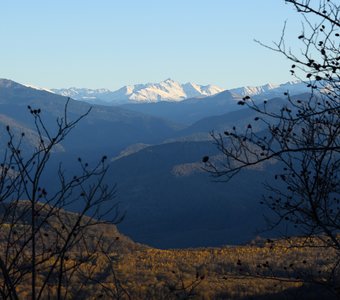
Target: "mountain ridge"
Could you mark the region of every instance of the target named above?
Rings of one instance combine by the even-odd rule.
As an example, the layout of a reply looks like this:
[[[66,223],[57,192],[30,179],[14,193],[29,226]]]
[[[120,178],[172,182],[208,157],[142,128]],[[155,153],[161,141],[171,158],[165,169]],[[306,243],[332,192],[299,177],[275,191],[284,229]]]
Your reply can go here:
[[[189,82],[182,84],[169,78],[159,83],[149,83],[143,84],[127,85],[117,90],[113,91],[106,89],[95,89],[75,88],[75,87],[63,89],[50,89],[55,93],[65,96],[68,96],[75,99],[95,103],[99,101],[110,105],[114,104],[135,103],[153,103],[161,101],[179,101],[194,97],[204,97],[213,95],[223,91],[223,89],[214,85],[201,85]]]
[[[76,100],[80,100],[94,104],[111,105],[134,104],[143,104],[165,102],[182,102],[193,98],[197,99],[209,97],[216,95],[222,92],[228,91],[232,94],[238,97],[249,96],[256,98],[271,98],[281,96],[288,91],[293,95],[304,93],[308,90],[305,83],[300,81],[290,81],[279,84],[267,83],[263,85],[255,86],[247,86],[228,89],[224,89],[212,84],[206,85],[200,85],[195,83],[189,82],[183,84],[169,78],[159,83],[151,83],[128,85],[122,87],[114,91],[106,88],[94,89],[70,87],[71,88],[49,89],[35,88],[37,89],[46,90],[64,96],[70,97]],[[25,85],[29,87],[36,88],[31,85]]]
[[[292,95],[301,94],[299,93],[304,93],[310,90],[303,81],[289,81],[284,83],[278,84],[268,83],[263,85],[257,86],[247,86],[236,88],[228,90],[233,94],[240,96],[246,96],[255,97],[261,96],[261,98],[273,98],[278,96],[282,97],[285,92],[289,92]]]

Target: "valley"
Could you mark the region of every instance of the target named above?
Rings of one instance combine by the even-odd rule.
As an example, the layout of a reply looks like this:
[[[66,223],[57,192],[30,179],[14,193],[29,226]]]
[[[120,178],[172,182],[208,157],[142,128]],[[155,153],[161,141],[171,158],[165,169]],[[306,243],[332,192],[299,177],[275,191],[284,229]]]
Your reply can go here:
[[[150,106],[144,106],[139,112],[133,111],[126,107],[91,105],[84,102],[71,100],[68,106],[69,118],[76,118],[87,111],[91,106],[91,111],[72,131],[69,137],[57,146],[56,152],[51,158],[51,166],[46,169],[43,183],[49,186],[60,160],[70,173],[76,166],[78,156],[92,164],[102,155],[108,155],[110,162],[109,172],[106,179],[109,184],[117,184],[117,198],[122,212],[126,214],[125,219],[119,225],[120,230],[138,242],[161,248],[203,247],[247,243],[262,231],[265,236],[266,225],[262,216],[263,207],[259,204],[263,191],[262,184],[263,180],[270,180],[277,168],[275,163],[249,170],[230,184],[218,183],[203,170],[202,157],[206,155],[218,158],[220,154],[214,145],[210,135],[212,131],[221,132],[234,126],[245,127],[253,120],[255,113],[248,109],[241,109],[237,104],[237,98],[227,91],[217,95],[199,99],[189,99],[177,103],[163,102],[149,105],[166,105],[159,110],[168,114],[170,121],[162,118],[162,113],[146,113]],[[49,92],[24,86],[8,80],[0,80],[0,105],[3,125],[10,125],[19,136],[23,130],[28,138],[23,139],[27,153],[37,142],[37,135],[34,131],[27,107],[29,105],[42,110],[42,116],[49,130],[56,131],[56,119],[62,115],[67,98]],[[278,106],[281,99],[277,99],[272,102]],[[182,125],[185,117],[189,125]],[[5,143],[4,136],[0,142]],[[258,127],[259,132],[264,128]],[[214,115],[219,111],[219,116]]]

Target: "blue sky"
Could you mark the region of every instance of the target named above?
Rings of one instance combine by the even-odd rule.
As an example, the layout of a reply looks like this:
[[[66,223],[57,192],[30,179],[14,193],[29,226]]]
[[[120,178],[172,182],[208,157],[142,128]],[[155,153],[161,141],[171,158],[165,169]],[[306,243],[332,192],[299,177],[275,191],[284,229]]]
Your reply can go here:
[[[293,8],[282,0],[136,0],[14,0],[8,1],[0,0],[0,77],[47,88],[55,88],[75,86],[79,87],[116,89],[127,84],[157,82],[169,78],[182,82],[195,82],[201,84],[215,84],[225,88],[229,88],[247,85],[257,85],[269,82],[279,83],[294,79],[289,74],[289,62],[283,57],[256,44],[252,39],[258,39],[268,44],[279,39],[284,21],[288,20],[287,39],[295,47],[296,38],[301,31],[300,17]]]

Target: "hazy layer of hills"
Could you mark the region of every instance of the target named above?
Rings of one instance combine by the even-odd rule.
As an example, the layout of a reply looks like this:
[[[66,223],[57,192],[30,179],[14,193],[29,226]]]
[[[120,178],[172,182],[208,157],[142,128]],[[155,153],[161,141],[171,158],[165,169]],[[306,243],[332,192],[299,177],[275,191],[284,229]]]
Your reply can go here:
[[[67,152],[71,152],[76,153],[80,156],[87,153],[96,152],[99,157],[104,153],[108,155],[114,155],[129,145],[137,142],[150,143],[159,143],[166,137],[172,136],[176,129],[176,125],[165,120],[118,107],[93,106],[90,114],[84,119],[78,125],[71,133],[68,139],[63,142],[63,146]],[[63,116],[64,112],[64,108],[67,98],[62,96],[45,91],[27,87],[9,80],[0,80],[0,114],[11,120],[12,126],[18,128],[24,127],[34,130],[32,118],[27,107],[29,105],[34,108],[40,108],[43,114],[43,118],[47,125],[51,130],[55,130],[57,117]],[[86,112],[91,106],[87,103],[79,101],[71,100],[68,107],[69,119],[75,119]]]
[[[263,188],[261,184],[264,178],[269,180],[277,167],[275,163],[266,165],[242,173],[229,184],[215,182],[202,168],[201,158],[205,155],[218,158],[218,153],[209,135],[210,131],[220,132],[232,126],[243,128],[254,119],[254,112],[236,105],[241,96],[229,91],[225,91],[216,95],[202,98],[194,98],[174,103],[166,102],[120,106],[109,106],[93,105],[90,114],[78,124],[54,155],[52,167],[44,178],[47,185],[54,181],[53,165],[59,160],[63,160],[68,170],[72,172],[73,164],[79,156],[91,162],[106,154],[111,158],[110,174],[107,179],[110,184],[117,184],[117,199],[127,214],[125,220],[119,225],[120,229],[134,240],[162,248],[201,246],[212,246],[241,243],[251,240],[257,233],[257,229],[264,228],[263,209],[259,204]],[[3,127],[8,124],[18,133],[24,131],[29,133],[27,149],[34,146],[36,136],[27,105],[41,109],[43,118],[50,130],[55,130],[55,119],[62,115],[67,98],[47,91],[29,87],[4,79],[0,83],[0,122]],[[74,119],[91,107],[88,103],[71,100],[69,104],[69,117]],[[273,107],[278,106],[285,99],[277,98],[269,101]],[[0,139],[1,146],[6,144],[6,136],[1,131]],[[264,128],[253,128],[259,131]]]
[[[203,98],[193,98],[181,101],[182,102],[168,102],[164,101],[156,103],[134,104],[127,104],[120,106],[123,108],[165,119],[182,124],[189,125],[204,118],[233,111],[240,109],[240,108],[237,104],[241,97],[231,94],[228,90],[215,95]]]

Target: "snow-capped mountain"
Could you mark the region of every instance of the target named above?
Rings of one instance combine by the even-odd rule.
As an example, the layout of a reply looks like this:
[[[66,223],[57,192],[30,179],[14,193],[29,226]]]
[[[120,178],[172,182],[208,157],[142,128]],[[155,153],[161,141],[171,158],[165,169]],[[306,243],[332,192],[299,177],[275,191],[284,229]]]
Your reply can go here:
[[[93,104],[114,105],[133,103],[149,103],[163,101],[179,102],[191,98],[200,98],[216,95],[224,90],[216,85],[201,85],[189,82],[182,84],[171,79],[167,79],[159,83],[153,83],[130,85],[125,86],[115,91],[107,89],[68,88],[64,89],[50,89],[54,93],[73,98],[73,99],[85,101]],[[288,91],[292,95],[296,95],[301,93],[310,92],[305,83],[298,81],[291,81],[283,84],[274,84],[270,83],[260,86],[247,86],[238,88],[230,89],[229,92],[238,97],[251,96],[255,99],[268,99],[276,97],[282,97],[284,93]]]
[[[75,100],[81,100],[83,101],[95,103],[103,101],[104,102],[108,102],[111,100],[111,96],[112,92],[108,89],[94,89],[82,88],[70,87],[72,88],[52,89],[51,90],[52,92],[66,97],[69,97]]]
[[[286,83],[280,84],[272,84],[270,83],[265,85],[253,87],[254,86],[249,86],[232,89],[228,90],[233,94],[237,95],[242,96],[250,96],[254,97],[258,96],[262,98],[268,98],[266,99],[277,97],[282,97],[285,92],[289,92],[291,95],[295,95],[311,91],[306,85],[306,84],[300,81],[291,81]]]
[[[211,96],[223,91],[222,88],[212,85],[200,85],[193,83],[189,83],[181,84],[171,79],[167,79],[159,83],[153,83],[130,85],[125,86],[115,91],[111,91],[107,89],[90,89],[80,88],[58,89],[52,89],[53,92],[61,95],[70,97],[77,100],[81,100],[93,103],[110,104],[110,105],[128,103],[141,103],[165,101],[181,101],[189,98]]]

